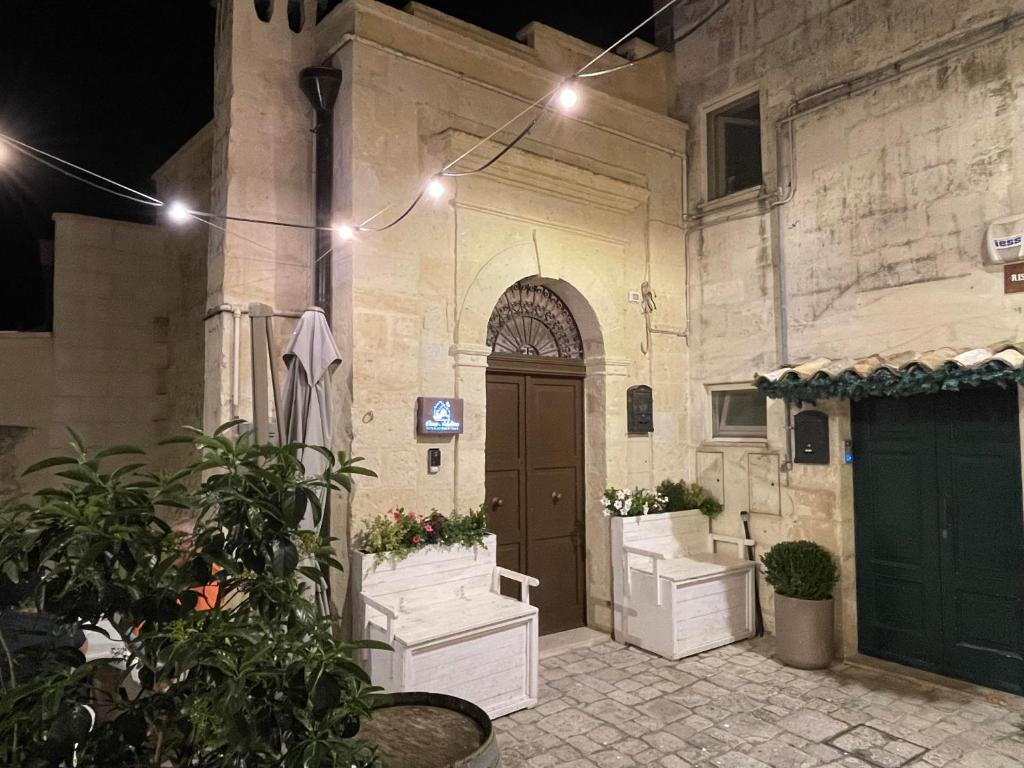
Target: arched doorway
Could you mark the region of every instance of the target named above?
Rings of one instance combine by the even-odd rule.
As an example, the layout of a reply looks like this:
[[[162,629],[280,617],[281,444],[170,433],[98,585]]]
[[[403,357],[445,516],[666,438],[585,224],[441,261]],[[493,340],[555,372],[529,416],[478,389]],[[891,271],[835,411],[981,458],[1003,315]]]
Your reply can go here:
[[[537,577],[541,583],[530,595],[540,610],[540,634],[548,634],[585,625],[587,613],[584,520],[585,483],[583,381],[586,373],[582,337],[571,311],[554,289],[538,282],[520,281],[508,288],[498,300],[488,322],[487,344],[490,349],[487,368],[486,493],[490,529],[498,536],[498,564]]]

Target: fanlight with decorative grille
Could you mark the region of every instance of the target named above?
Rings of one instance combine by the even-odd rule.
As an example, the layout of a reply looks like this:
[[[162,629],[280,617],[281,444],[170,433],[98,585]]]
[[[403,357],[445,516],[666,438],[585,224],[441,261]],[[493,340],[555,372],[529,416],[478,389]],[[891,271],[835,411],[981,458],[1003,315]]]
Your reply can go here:
[[[488,323],[487,343],[493,353],[576,359],[583,359],[583,344],[577,324],[565,303],[551,290],[544,286],[517,282],[507,290],[498,301]]]

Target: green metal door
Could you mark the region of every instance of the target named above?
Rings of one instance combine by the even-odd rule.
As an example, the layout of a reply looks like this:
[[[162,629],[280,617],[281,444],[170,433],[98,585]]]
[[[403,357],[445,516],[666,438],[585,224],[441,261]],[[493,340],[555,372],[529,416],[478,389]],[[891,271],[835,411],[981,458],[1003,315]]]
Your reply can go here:
[[[854,404],[854,474],[859,643],[863,653],[1012,692],[1024,693],[1024,512],[1022,508],[1017,393],[997,388],[898,399],[872,398]]]

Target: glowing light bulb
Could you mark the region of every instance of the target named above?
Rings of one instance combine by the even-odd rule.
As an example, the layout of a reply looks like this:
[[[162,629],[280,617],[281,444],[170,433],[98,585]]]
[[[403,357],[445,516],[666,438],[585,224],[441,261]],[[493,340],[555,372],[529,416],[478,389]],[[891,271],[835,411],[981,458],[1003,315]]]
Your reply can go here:
[[[12,157],[12,153],[5,141],[0,140],[0,166],[8,164]]]
[[[169,219],[176,224],[180,224],[186,222],[191,217],[191,213],[187,206],[182,201],[172,201],[167,208],[167,214]]]
[[[566,110],[570,110],[575,107],[578,102],[579,98],[578,92],[574,86],[570,84],[566,84],[559,89],[557,97],[560,107]]]
[[[426,192],[431,198],[438,199],[445,195],[446,191],[446,188],[444,184],[439,178],[436,177],[431,179],[426,188]]]
[[[335,233],[343,240],[349,241],[355,239],[356,231],[351,225],[342,223],[334,226]]]

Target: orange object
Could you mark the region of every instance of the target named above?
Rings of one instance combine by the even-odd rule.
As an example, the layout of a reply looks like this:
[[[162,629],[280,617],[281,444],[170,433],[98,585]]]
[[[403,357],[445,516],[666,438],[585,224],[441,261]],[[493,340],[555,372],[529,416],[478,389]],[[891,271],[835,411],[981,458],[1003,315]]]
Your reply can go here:
[[[216,581],[212,581],[204,586],[193,587],[191,591],[197,592],[200,596],[197,602],[195,610],[200,612],[207,611],[216,606],[219,595],[219,583]],[[222,570],[220,566],[213,564],[211,572],[215,574]]]

